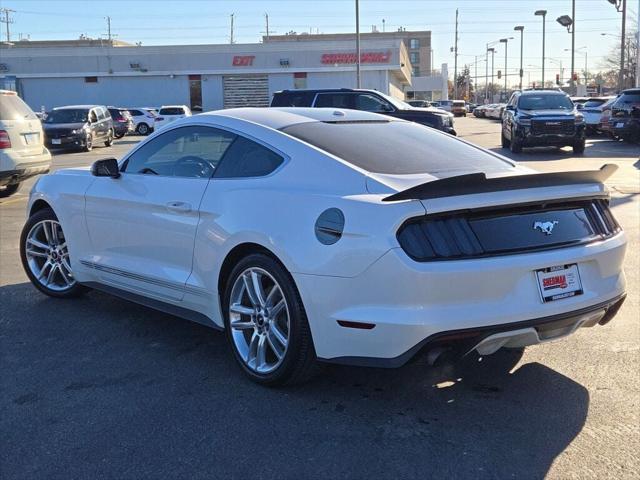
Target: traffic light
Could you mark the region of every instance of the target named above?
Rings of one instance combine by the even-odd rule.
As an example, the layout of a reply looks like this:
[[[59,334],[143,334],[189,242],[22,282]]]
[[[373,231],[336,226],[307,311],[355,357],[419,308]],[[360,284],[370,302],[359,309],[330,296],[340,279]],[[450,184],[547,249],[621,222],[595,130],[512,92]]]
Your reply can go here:
[[[556,74],[556,85],[560,85],[560,78],[559,74]]]
[[[578,74],[574,72],[572,75],[572,79],[574,82],[578,80]]]
[[[501,79],[502,75],[502,74],[501,70],[498,70],[497,73],[497,78],[500,79]]]

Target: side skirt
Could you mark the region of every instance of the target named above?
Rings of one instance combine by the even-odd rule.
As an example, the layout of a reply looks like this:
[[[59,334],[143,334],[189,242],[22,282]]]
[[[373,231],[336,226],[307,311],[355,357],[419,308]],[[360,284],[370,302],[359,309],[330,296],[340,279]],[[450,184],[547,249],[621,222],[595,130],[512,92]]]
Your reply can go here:
[[[218,330],[224,330],[216,324],[208,317],[201,313],[158,300],[150,298],[108,285],[97,282],[83,282],[83,284],[94,289],[108,293],[119,297],[148,307],[169,314]]]

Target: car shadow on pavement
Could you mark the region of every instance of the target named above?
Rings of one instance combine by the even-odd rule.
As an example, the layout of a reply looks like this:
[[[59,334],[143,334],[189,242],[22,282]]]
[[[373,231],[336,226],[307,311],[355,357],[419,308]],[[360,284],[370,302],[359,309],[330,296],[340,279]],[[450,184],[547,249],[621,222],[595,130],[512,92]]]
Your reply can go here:
[[[600,141],[598,142],[588,142],[585,147],[585,151],[583,155],[576,156],[570,147],[559,148],[553,147],[542,147],[526,148],[520,153],[515,154],[506,148],[497,147],[489,148],[489,150],[518,162],[537,161],[544,161],[565,160],[579,157],[590,158],[601,158],[605,159],[613,155],[617,158],[627,159],[634,159],[638,158],[638,147],[634,145],[610,141]],[[608,148],[602,148],[605,144]]]
[[[543,478],[552,464],[584,427],[589,405],[589,393],[582,385],[539,363],[521,363],[518,352],[506,351],[478,362],[473,358],[458,366],[429,367],[420,359],[394,371],[326,365],[319,376],[305,385],[275,389],[258,386],[245,378],[235,363],[222,333],[96,291],[75,300],[57,300],[43,296],[27,283],[0,287],[0,389],[0,431],[4,432],[0,460],[4,478],[98,478],[341,478]]]

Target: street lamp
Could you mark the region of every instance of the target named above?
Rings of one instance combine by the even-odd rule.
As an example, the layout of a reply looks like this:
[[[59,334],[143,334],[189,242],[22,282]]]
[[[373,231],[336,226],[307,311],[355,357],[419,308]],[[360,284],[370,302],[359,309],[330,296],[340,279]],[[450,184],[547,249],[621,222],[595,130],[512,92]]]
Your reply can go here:
[[[515,28],[514,26],[514,31],[519,31],[520,33],[521,40],[520,51],[520,60],[519,81],[519,89],[522,90],[523,74],[523,36],[524,26],[516,26]]]
[[[584,51],[585,59],[584,73],[585,81],[585,86],[588,82],[588,51],[586,46],[582,46],[584,47],[579,47],[574,50],[579,51]],[[565,52],[570,51],[570,49],[564,49]]]
[[[360,40],[359,17],[359,0],[355,0],[355,4],[356,38],[356,84],[358,89],[362,88],[361,87],[361,63]]]
[[[545,29],[547,10],[538,10],[533,14],[537,16],[542,16],[543,22],[543,26],[542,49],[542,85],[544,89],[545,66],[545,37],[546,33]]]
[[[494,80],[494,60],[495,48],[491,47],[487,49],[487,55],[489,51],[490,53],[491,51],[491,85],[493,91]],[[488,66],[488,60],[487,62],[487,68]],[[492,95],[493,97],[493,92],[492,93],[491,91]],[[488,99],[488,94],[487,97]]]
[[[570,85],[572,94],[575,94],[574,88],[575,56],[575,0],[572,0],[572,16],[564,15],[557,18],[557,21],[561,26],[566,27],[568,32],[571,33],[571,62]]]
[[[614,6],[618,12],[622,13],[621,40],[621,56],[620,60],[619,81],[619,91],[622,91],[624,88],[624,71],[625,49],[626,10],[626,0],[608,0],[608,2]]]
[[[500,43],[504,43],[505,47],[505,60],[504,79],[505,77],[504,84],[504,96],[506,99],[507,91],[507,54],[508,38],[499,39]]]

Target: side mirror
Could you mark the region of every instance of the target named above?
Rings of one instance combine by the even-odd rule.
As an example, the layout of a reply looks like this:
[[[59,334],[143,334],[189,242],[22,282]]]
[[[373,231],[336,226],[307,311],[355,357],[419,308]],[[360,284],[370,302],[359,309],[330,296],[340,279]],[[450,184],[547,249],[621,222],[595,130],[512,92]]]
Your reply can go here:
[[[98,160],[92,164],[91,171],[92,175],[99,177],[110,177],[115,179],[120,177],[120,173],[118,163],[116,158],[112,158]]]

